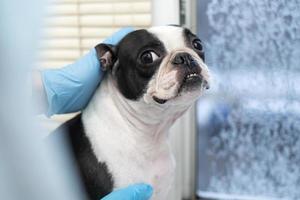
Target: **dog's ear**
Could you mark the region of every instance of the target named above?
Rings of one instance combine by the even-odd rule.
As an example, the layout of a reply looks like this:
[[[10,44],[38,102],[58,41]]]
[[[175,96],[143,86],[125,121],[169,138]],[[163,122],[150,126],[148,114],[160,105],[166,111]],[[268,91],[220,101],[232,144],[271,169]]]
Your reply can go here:
[[[107,71],[112,69],[117,59],[116,54],[116,47],[114,46],[113,45],[100,43],[95,47],[97,54],[98,60],[100,61],[102,70],[105,71]]]

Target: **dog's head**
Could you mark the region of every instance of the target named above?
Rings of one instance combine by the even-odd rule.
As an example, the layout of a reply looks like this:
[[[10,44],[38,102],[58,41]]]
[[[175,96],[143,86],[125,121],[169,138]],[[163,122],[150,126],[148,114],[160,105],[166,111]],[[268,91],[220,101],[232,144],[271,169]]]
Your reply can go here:
[[[192,102],[201,94],[203,90],[209,88],[209,74],[208,69],[204,62],[204,53],[202,43],[200,39],[188,29],[177,26],[162,26],[139,30],[130,33],[126,36],[115,46],[100,44],[95,47],[103,69],[111,71],[113,79],[115,80],[120,91],[126,98],[133,100],[142,100],[147,103],[158,104],[186,104]]]

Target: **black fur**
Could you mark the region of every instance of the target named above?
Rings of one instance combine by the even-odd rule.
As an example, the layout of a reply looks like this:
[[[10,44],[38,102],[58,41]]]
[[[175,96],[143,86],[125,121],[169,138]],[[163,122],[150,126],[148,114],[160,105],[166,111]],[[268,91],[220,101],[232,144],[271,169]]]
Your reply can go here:
[[[146,91],[144,91],[150,79],[154,75],[166,53],[165,47],[159,39],[154,35],[145,30],[138,30],[129,34],[121,40],[116,49],[116,53],[118,60],[118,65],[115,73],[115,77],[117,81],[120,92],[128,99],[136,100]],[[149,50],[154,51],[160,58],[151,64],[146,65],[141,63],[140,57],[142,53]]]
[[[186,45],[190,48],[194,50],[200,57],[201,59],[202,57],[203,61],[205,61],[205,57],[204,50],[200,51],[194,48],[193,45],[193,41],[196,39],[202,42],[199,38],[188,29],[185,28],[183,32],[185,40]]]
[[[81,115],[79,115],[74,118],[68,121],[56,130],[57,134],[52,133],[51,137],[55,137],[59,134],[64,134],[67,140],[70,144],[80,175],[85,188],[88,195],[91,200],[98,200],[100,199],[112,191],[113,187],[113,182],[111,174],[108,171],[106,164],[98,162],[96,157],[93,152],[91,145],[85,133],[81,119]]]

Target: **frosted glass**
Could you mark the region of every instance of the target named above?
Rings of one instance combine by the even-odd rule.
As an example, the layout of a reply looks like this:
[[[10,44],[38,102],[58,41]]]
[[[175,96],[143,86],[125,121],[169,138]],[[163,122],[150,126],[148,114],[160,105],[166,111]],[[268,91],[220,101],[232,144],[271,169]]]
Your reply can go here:
[[[198,102],[199,159],[198,182],[198,192],[205,194],[205,192],[222,194],[239,195],[241,199],[250,196],[265,199],[272,198],[292,200],[300,199],[300,0],[204,0],[198,2],[198,34],[205,42],[206,59],[214,78],[211,91]]]

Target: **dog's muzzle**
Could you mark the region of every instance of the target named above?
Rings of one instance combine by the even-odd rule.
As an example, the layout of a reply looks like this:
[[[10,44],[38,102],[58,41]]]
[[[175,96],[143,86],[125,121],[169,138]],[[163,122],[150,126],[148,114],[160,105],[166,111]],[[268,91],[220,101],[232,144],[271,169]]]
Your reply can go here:
[[[175,79],[178,84],[178,88],[177,94],[181,93],[181,91],[192,91],[199,87],[206,88],[204,89],[209,89],[209,85],[207,80],[206,80],[202,74],[202,69],[201,65],[190,53],[180,51],[182,52],[178,52],[171,58],[170,62],[172,66],[172,70],[176,70],[177,72]],[[160,104],[164,104],[169,99],[165,99],[159,98],[157,96],[153,96],[154,101],[155,101]]]
[[[180,83],[181,83],[181,87],[190,87],[194,86],[198,84],[204,84],[206,89],[208,89],[208,85],[206,79],[205,81],[203,77],[201,74],[202,69],[200,65],[189,53],[185,52],[181,52],[176,54],[171,62],[174,66],[174,67],[178,67],[179,73],[178,77],[177,78]]]

